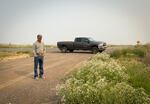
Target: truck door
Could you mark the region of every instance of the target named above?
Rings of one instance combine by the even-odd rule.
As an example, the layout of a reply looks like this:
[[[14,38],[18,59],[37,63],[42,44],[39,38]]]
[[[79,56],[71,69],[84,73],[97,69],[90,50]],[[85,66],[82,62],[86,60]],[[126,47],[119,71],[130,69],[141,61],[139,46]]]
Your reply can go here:
[[[77,49],[83,49],[83,47],[82,38],[76,38],[74,42],[74,48]]]
[[[90,46],[90,41],[86,38],[82,38],[82,49],[84,50],[88,50]]]

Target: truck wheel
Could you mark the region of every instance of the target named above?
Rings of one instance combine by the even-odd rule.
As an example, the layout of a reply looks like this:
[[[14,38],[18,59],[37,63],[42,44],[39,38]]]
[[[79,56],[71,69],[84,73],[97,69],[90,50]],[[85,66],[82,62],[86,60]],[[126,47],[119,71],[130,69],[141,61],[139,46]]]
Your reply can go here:
[[[69,52],[73,52],[75,50],[69,50]]]
[[[66,53],[67,52],[67,48],[68,47],[64,46],[61,48],[61,52]]]
[[[93,47],[92,49],[92,53],[95,54],[99,52],[99,49],[97,47]]]
[[[104,51],[102,50],[98,51],[101,53]]]

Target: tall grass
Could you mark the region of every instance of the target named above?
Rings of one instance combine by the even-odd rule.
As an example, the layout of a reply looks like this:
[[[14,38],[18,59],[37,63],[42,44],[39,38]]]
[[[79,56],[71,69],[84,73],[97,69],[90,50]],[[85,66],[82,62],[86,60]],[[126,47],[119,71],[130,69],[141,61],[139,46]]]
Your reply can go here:
[[[122,65],[126,67],[126,73],[127,73],[131,76],[129,80],[128,81],[133,87],[140,88],[144,88],[146,92],[146,93],[150,95],[150,79],[149,81],[150,75],[150,46],[148,43],[147,45],[143,45],[143,46],[141,45],[133,47],[135,48],[128,49],[130,48],[119,50],[117,50],[111,53],[111,57],[112,57],[118,60]]]
[[[111,54],[111,57],[117,58],[124,57],[138,57],[143,58],[145,55],[145,49],[144,49],[140,47],[136,47],[132,48],[127,48],[119,50],[118,48],[118,50],[114,50]]]
[[[0,48],[32,48],[32,45],[25,45],[13,44],[0,44]]]
[[[14,44],[0,44],[0,48],[32,48],[32,44],[26,45]],[[51,45],[45,45],[45,47],[55,47],[57,46]]]
[[[109,58],[111,57],[107,54],[98,54],[92,58],[87,64],[74,73],[66,80],[64,84],[57,86],[59,95],[63,98],[62,99],[63,103],[68,104],[150,104],[150,97],[148,92],[149,86],[145,86],[146,82],[150,79],[144,80],[144,76],[142,79],[139,78],[143,77],[140,75],[145,75],[142,69],[145,67],[142,62],[140,65],[135,59],[135,66],[132,64],[129,68],[128,64],[130,63],[126,63],[124,59],[121,63],[118,59]],[[133,70],[136,68],[135,67],[140,69],[137,70]],[[143,79],[145,82],[142,83]],[[133,59],[132,62],[134,63]],[[139,81],[139,84],[135,84],[138,83]],[[143,74],[140,73],[143,72]],[[148,78],[148,76],[145,77]],[[137,73],[139,74],[134,74]]]
[[[31,56],[29,57],[33,56],[33,53],[30,51],[19,51],[15,52],[0,52],[0,60],[10,57],[16,56],[25,55],[25,54]]]
[[[12,44],[0,44],[0,59],[3,59],[7,57],[16,56],[24,54],[26,54],[30,56],[33,56],[32,47],[32,45],[26,45]],[[45,45],[47,51],[48,50],[51,48],[55,47],[56,46],[49,45]]]

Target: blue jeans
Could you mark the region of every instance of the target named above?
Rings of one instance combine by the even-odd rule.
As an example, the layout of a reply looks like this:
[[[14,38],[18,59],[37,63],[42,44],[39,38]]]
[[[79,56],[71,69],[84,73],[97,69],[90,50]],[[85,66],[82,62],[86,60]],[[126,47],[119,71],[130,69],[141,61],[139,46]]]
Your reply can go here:
[[[37,71],[38,68],[38,64],[39,66],[39,76],[42,77],[44,73],[43,66],[44,57],[42,56],[38,56],[34,57],[34,77],[37,77],[38,75],[38,69]]]

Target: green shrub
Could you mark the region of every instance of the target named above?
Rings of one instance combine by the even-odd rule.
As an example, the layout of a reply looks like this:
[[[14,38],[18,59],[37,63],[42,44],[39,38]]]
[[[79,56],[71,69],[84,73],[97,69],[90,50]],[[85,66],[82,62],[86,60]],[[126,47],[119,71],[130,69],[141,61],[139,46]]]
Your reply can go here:
[[[149,66],[150,66],[150,53],[148,54],[143,58],[142,62]]]
[[[144,44],[145,52],[145,56],[142,60],[142,62],[149,66],[150,66],[150,44],[146,44],[145,46]]]
[[[119,83],[115,85],[115,86],[111,88],[110,93],[112,93],[114,95],[113,98],[113,104],[148,104],[150,103],[150,99],[148,95],[144,92],[144,89],[140,88],[136,89],[127,84],[123,82],[124,83]]]
[[[130,77],[128,80],[129,84],[135,88],[144,88],[146,92],[146,93],[150,95],[150,80],[149,82],[150,74],[150,67],[148,67],[143,63],[139,61],[131,59],[119,59],[119,61],[122,65],[126,67],[126,72]]]
[[[68,78],[65,82],[64,84],[60,85],[57,86],[58,93],[62,98],[62,102],[66,104],[149,104],[150,100],[149,95],[147,95],[143,89],[139,88],[135,88],[131,86],[128,82],[130,78],[130,76],[126,73],[127,69],[109,56],[108,54],[97,54],[84,66],[82,67]]]
[[[119,49],[121,50],[117,49],[119,50],[114,50],[111,54],[110,56],[115,58],[126,57],[136,57],[143,58],[145,55],[145,49],[140,47],[133,47],[135,48],[131,48]]]
[[[138,57],[144,57],[145,54],[144,49],[140,49],[136,48],[132,50],[132,53]]]
[[[117,58],[121,57],[122,53],[121,54],[121,50],[115,50],[109,55],[114,58]]]

